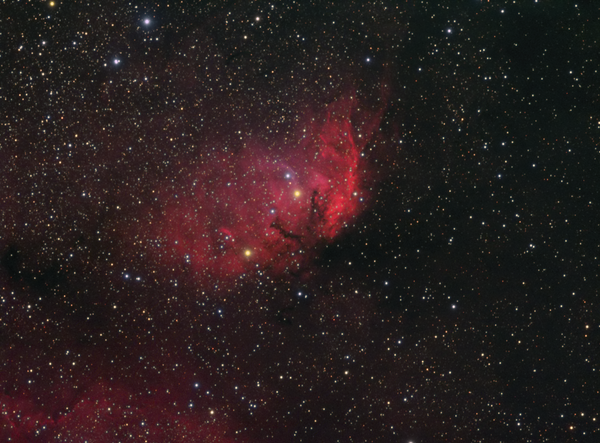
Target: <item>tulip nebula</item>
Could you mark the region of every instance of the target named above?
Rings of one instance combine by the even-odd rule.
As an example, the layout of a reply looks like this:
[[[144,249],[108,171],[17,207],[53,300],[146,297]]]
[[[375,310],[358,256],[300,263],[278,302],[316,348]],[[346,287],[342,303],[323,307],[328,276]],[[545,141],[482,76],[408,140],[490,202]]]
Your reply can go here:
[[[381,112],[375,112],[357,124],[354,120],[358,100],[348,93],[324,107],[320,115],[301,116],[294,137],[288,140],[248,139],[238,151],[229,153],[226,144],[220,145],[218,152],[209,151],[205,161],[184,169],[183,177],[170,185],[158,185],[156,202],[146,209],[148,225],[136,225],[134,229],[141,234],[140,242],[156,243],[156,260],[167,267],[185,264],[193,274],[201,278],[226,280],[257,271],[278,275],[298,273],[320,247],[330,242],[349,228],[367,206],[367,186],[369,173],[364,150],[381,118]]]

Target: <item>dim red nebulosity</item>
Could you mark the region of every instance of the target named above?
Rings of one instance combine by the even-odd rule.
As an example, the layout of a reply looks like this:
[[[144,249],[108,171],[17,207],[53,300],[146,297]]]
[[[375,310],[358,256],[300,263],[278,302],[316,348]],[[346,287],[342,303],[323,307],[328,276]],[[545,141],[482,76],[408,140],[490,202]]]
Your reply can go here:
[[[325,99],[308,90],[305,99],[293,98],[284,107],[296,117],[286,130],[269,132],[269,115],[260,123],[247,104],[258,97],[235,98],[218,107],[226,92],[190,111],[147,111],[144,94],[163,86],[138,81],[139,89],[124,102],[113,102],[119,95],[117,77],[148,78],[133,61],[128,71],[115,73],[104,82],[100,96],[105,114],[93,109],[66,116],[55,152],[21,155],[21,145],[3,155],[21,165],[4,178],[13,190],[3,201],[2,284],[7,295],[0,339],[4,339],[0,432],[0,441],[76,441],[81,442],[162,441],[262,441],[266,435],[285,441],[314,416],[296,408],[306,397],[316,402],[333,395],[329,373],[339,372],[330,355],[339,351],[335,340],[315,339],[327,316],[330,330],[348,329],[346,337],[365,327],[369,302],[359,298],[346,302],[343,321],[330,293],[314,302],[320,309],[310,310],[291,290],[297,282],[312,274],[321,250],[351,228],[368,207],[373,179],[368,152],[384,115],[385,99],[376,99],[377,106],[366,106],[358,87],[340,87]],[[173,88],[201,90],[194,75],[181,66]],[[39,176],[50,175],[35,198],[28,197]],[[237,144],[232,141],[243,125],[257,126]],[[181,148],[181,133],[194,134],[188,148]],[[202,117],[209,122],[203,130],[196,129]],[[210,135],[211,127],[222,124],[218,135]],[[286,328],[293,320],[305,327]],[[312,380],[310,388],[297,379]],[[225,68],[213,67],[216,76]]]
[[[181,441],[246,441],[232,430],[258,426],[252,417],[222,415],[218,410],[243,410],[236,392],[228,393],[235,382],[248,387],[259,374],[243,356],[253,354],[254,341],[264,339],[265,325],[259,333],[255,326],[265,319],[260,312],[230,315],[230,321],[218,319],[221,330],[237,343],[226,345],[238,352],[239,358],[233,365],[239,374],[220,379],[206,369],[207,359],[202,353],[214,354],[221,345],[211,326],[212,307],[199,309],[194,303],[208,297],[220,301],[220,292],[205,289],[225,285],[231,303],[222,305],[228,311],[249,305],[260,292],[236,287],[240,277],[250,280],[264,274],[273,280],[288,281],[311,267],[320,249],[352,226],[368,204],[369,170],[361,155],[381,118],[380,112],[355,122],[357,101],[353,94],[345,94],[324,107],[321,114],[309,114],[302,120],[296,135],[285,142],[255,140],[232,155],[223,147],[205,162],[185,166],[174,181],[153,183],[149,194],[156,197],[123,219],[113,219],[111,232],[120,239],[121,250],[112,249],[111,263],[98,262],[95,276],[90,277],[98,286],[98,292],[76,300],[74,309],[86,311],[88,315],[70,313],[60,297],[46,301],[49,311],[32,312],[29,316],[14,316],[7,333],[12,343],[4,381],[9,386],[2,398],[1,438],[8,441]],[[254,395],[256,405],[272,404],[263,408],[263,418],[286,406],[267,387]],[[136,276],[146,268],[155,270],[157,280],[174,281],[184,273],[189,276],[183,293],[173,286],[154,284],[146,274],[140,280],[140,288],[134,288]],[[290,363],[298,351],[293,346],[284,353],[265,354],[256,368],[267,367],[271,362]],[[14,292],[11,308],[17,309],[38,293],[26,285]],[[180,319],[191,322],[191,327],[209,322],[208,330],[191,333]],[[197,385],[208,386],[219,394],[196,395]],[[272,424],[269,433],[285,436],[290,431]],[[273,341],[282,339],[279,325],[270,325]],[[57,318],[66,313],[59,326],[52,329],[49,317]],[[177,361],[178,379],[169,376],[173,359]],[[169,301],[183,294],[181,303],[175,307]],[[292,388],[291,395],[304,395],[299,388]],[[13,280],[12,287],[32,280]],[[126,312],[115,319],[112,309]],[[37,368],[34,373],[22,372],[24,367]],[[157,306],[167,306],[172,310],[158,312]],[[207,367],[219,367],[218,357]],[[23,352],[24,341],[29,343],[30,351]],[[285,308],[280,320],[288,323]],[[98,319],[99,325],[90,324],[90,318]],[[103,282],[108,275],[110,286]]]

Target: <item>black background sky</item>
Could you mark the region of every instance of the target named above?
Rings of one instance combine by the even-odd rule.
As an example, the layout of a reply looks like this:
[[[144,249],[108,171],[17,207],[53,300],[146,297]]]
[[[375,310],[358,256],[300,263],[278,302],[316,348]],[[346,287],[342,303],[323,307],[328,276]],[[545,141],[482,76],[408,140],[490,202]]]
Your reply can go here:
[[[9,1],[0,5],[0,374],[0,441],[422,442],[461,441],[598,441],[599,433],[598,189],[599,9],[593,1],[396,1],[43,2]]]

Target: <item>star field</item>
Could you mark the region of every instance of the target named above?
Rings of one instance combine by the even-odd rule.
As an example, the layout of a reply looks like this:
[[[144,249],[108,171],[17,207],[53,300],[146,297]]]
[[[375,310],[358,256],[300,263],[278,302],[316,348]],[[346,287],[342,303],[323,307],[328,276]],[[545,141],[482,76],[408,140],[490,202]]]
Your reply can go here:
[[[31,2],[15,0],[0,6],[0,353],[0,441],[85,442],[513,442],[596,441],[599,435],[598,286],[598,151],[597,8],[590,2],[472,0],[460,5],[429,1],[332,2],[328,1]]]

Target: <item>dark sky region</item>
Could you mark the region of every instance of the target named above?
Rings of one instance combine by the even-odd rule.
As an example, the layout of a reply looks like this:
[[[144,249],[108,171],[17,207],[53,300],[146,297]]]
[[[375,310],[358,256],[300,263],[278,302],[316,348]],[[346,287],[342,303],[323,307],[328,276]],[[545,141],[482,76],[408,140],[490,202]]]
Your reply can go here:
[[[591,442],[600,440],[599,303],[599,94],[600,6],[591,1],[230,1],[10,1],[0,8],[0,442],[316,442]]]

